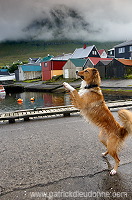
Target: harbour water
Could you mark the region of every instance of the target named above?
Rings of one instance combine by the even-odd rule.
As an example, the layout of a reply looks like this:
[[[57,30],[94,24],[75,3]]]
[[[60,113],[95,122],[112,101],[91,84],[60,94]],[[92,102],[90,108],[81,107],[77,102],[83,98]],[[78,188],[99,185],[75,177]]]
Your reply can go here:
[[[66,93],[56,94],[58,93],[53,93],[35,92],[24,92],[22,93],[6,93],[6,95],[0,95],[0,113],[13,111],[18,110],[32,109],[39,108],[49,107],[56,106],[70,105],[71,104],[69,95]],[[104,96],[106,101],[112,101],[121,100],[132,99],[132,93],[128,93],[126,95],[123,91],[123,93],[118,93],[114,92],[114,93],[109,92],[105,93],[104,91]],[[23,102],[17,102],[17,101],[19,98],[23,100]],[[31,101],[31,99],[33,96],[35,100],[33,101]]]
[[[58,106],[69,105],[70,103],[69,95],[67,94],[58,94],[52,93],[34,92],[25,92],[21,93],[11,93],[7,94],[4,96],[0,96],[0,113],[12,111],[19,110],[31,109],[38,108],[50,107],[54,106]],[[19,98],[23,100],[23,102],[17,102],[17,101]],[[31,97],[32,98],[34,97],[35,100],[33,101],[31,101]]]

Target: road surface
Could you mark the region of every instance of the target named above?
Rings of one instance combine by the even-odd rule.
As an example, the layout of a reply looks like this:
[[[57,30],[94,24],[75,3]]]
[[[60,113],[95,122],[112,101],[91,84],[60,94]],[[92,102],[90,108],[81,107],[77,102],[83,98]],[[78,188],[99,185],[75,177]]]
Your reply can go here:
[[[64,117],[41,120],[42,119],[25,122],[18,122],[14,124],[0,124],[0,186],[1,200],[8,200],[53,199],[82,199],[120,199],[132,199],[132,137],[127,139],[123,148],[119,155],[121,161],[118,173],[114,176],[109,176],[109,170],[114,163],[113,159],[108,155],[106,159],[101,156],[101,153],[105,151],[105,147],[98,141],[98,128],[91,124],[86,122],[83,118],[78,115],[76,115],[69,117]],[[116,118],[117,118],[117,114],[113,113]]]

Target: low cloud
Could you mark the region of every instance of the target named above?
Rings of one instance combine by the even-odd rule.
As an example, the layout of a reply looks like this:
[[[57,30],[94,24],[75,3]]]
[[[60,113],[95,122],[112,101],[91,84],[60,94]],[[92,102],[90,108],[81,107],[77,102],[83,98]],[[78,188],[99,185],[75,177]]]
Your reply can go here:
[[[132,14],[131,10],[132,4],[131,0],[122,1],[124,0],[85,0],[82,1],[68,0],[64,2],[60,0],[54,0],[51,2],[48,0],[1,0],[0,5],[0,41],[9,40],[25,40],[32,39],[36,40],[69,39],[75,39],[88,40],[107,41],[128,40],[132,40]]]

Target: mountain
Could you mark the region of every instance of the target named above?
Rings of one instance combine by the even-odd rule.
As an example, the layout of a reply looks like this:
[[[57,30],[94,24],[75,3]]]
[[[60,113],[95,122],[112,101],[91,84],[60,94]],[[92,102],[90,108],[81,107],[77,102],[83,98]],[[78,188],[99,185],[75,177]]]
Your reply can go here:
[[[27,33],[28,37],[30,34],[30,38],[33,39],[42,39],[44,38],[51,39],[55,38],[60,40],[61,39],[73,39],[78,38],[82,39],[83,36],[84,38],[84,34],[81,33],[83,32],[88,37],[90,32],[94,32],[94,31],[90,24],[85,20],[83,15],[77,10],[75,8],[71,8],[65,5],[57,5],[55,6],[47,12],[45,11],[46,12],[43,11],[40,16],[32,21],[23,31]]]
[[[81,48],[84,44],[84,42],[87,46],[91,45],[95,45],[97,48],[98,49],[105,49],[107,50],[111,48],[115,45],[120,43],[122,42],[104,42],[104,43],[93,41],[88,42],[72,40],[59,40],[45,41],[41,40],[43,41],[18,41],[16,42],[12,41],[8,41],[0,43],[0,66],[11,65],[13,61],[14,62],[17,62],[18,60],[22,61],[26,61],[31,57],[37,58],[38,57],[42,57],[42,58],[48,55],[48,54],[56,56],[57,55],[59,55],[63,53],[73,53],[73,51],[77,48]]]

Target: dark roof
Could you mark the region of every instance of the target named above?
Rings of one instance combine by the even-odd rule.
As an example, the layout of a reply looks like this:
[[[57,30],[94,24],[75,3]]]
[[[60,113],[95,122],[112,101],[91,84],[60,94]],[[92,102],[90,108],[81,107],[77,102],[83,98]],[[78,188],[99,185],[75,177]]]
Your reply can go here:
[[[130,45],[132,45],[132,40],[128,41],[126,41],[115,46],[114,45],[115,49],[117,47],[122,47]]]
[[[107,65],[113,60],[102,60],[100,61],[99,62],[106,66]]]
[[[31,60],[35,62],[40,58],[29,58],[29,60]]]
[[[99,61],[103,60],[107,60],[111,61],[113,59],[111,58],[104,58],[92,57],[87,58],[91,60],[90,61],[94,64],[92,65],[96,65]]]

